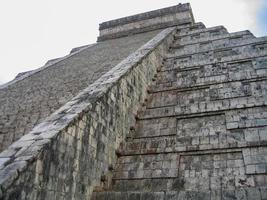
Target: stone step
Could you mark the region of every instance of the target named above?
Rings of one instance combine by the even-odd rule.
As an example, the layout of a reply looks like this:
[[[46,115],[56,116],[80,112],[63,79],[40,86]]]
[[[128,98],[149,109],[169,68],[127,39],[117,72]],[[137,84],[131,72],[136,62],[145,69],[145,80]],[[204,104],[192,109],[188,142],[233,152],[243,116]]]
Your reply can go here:
[[[252,61],[253,60],[248,60],[237,62],[232,63],[228,62],[223,63],[211,64],[204,65],[188,70],[179,69],[167,71],[162,71],[157,74],[156,84],[151,86],[150,85],[149,93],[153,93],[168,90],[184,90],[195,87],[207,86],[209,85],[230,82],[237,81],[241,81],[259,78],[267,76],[267,55],[266,57],[256,58]]]
[[[139,153],[156,153],[164,151],[168,152],[173,151],[205,149],[210,148],[224,148],[237,146],[252,145],[256,142],[265,141],[264,133],[267,125],[266,119],[267,117],[267,107],[265,106],[261,108],[257,107],[233,109],[233,110],[216,111],[200,113],[168,117],[161,117],[138,120],[134,132],[130,135],[128,140],[124,147],[124,151],[130,154]],[[159,116],[164,116],[161,111]],[[151,111],[156,109],[148,109]]]
[[[206,27],[202,22],[196,22],[198,23],[194,23],[193,25],[187,26],[189,25],[183,26],[181,26],[177,27],[177,33],[174,35],[184,35],[189,32],[202,30],[207,28]]]
[[[175,117],[179,118],[197,114],[201,114],[213,112],[223,112],[232,110],[233,111],[241,109],[245,109],[258,107],[267,105],[267,100],[264,93],[259,92],[261,93],[257,98],[256,96],[240,97],[229,99],[225,99],[213,101],[195,101],[195,103],[191,103],[180,105],[165,106],[148,109],[139,113],[137,117],[140,120],[145,120],[163,118]]]
[[[211,35],[209,36],[214,36],[222,34],[224,34],[228,33],[227,29],[223,26],[214,26],[216,27],[202,28],[204,27],[198,28],[193,28],[189,27],[186,29],[181,30],[183,31],[177,31],[179,32],[175,35],[175,39],[187,38],[187,37],[192,39],[195,38],[200,38],[202,36]]]
[[[220,105],[216,106],[211,110],[206,107],[201,108],[200,104],[205,103],[210,103],[221,102],[226,99],[230,104],[238,99],[247,98],[253,98],[260,97],[264,96],[265,89],[260,86],[267,84],[267,78],[259,79],[261,78],[250,81],[246,81],[238,82],[238,81],[222,83],[214,84],[201,87],[195,87],[189,88],[182,90],[167,90],[160,92],[154,93],[150,93],[148,100],[146,104],[147,112],[149,112],[153,109],[162,109],[171,107],[175,107],[174,113],[182,113],[187,111],[182,109],[178,112],[176,107],[185,108],[195,105],[197,110],[191,110],[194,112],[202,112],[222,110],[229,109],[234,109],[235,107],[231,105]]]
[[[202,22],[198,22],[189,27],[183,28],[178,29],[177,37],[179,35],[184,35],[189,33],[189,32],[193,33],[194,32],[203,31],[201,30],[206,29],[206,27]]]
[[[158,174],[163,173],[164,169],[170,169],[175,165],[178,172],[177,166],[179,166],[179,176],[177,173],[176,177],[162,177],[162,175],[156,178],[146,176],[142,178],[132,177],[125,177],[121,179],[115,178],[113,180],[113,184],[110,190],[116,192],[122,192],[126,191],[131,192],[135,191],[150,192],[182,191],[184,190],[189,191],[195,190],[200,191],[209,191],[217,193],[218,190],[233,194],[233,192],[246,191],[245,194],[252,192],[260,192],[259,187],[266,187],[264,180],[267,176],[267,175],[260,173],[260,176],[256,176],[246,175],[247,169],[245,167],[247,160],[244,164],[242,152],[233,149],[229,149],[224,151],[209,151],[200,153],[200,152],[181,154],[166,154],[172,157],[167,157],[164,155],[154,155],[128,156],[122,160],[126,163],[135,164],[139,165],[137,167],[133,165],[133,167],[137,173],[143,171],[140,167],[148,166],[146,162],[142,162],[142,159],[147,161],[152,160],[153,165],[149,168],[154,167],[158,169]],[[132,173],[131,167],[128,168],[129,174]],[[180,163],[171,163],[176,160]],[[178,159],[172,158],[176,155]],[[122,170],[119,166],[117,170]],[[251,191],[249,187],[254,187]]]
[[[138,191],[134,192],[116,192],[112,191],[106,192],[93,193],[93,196],[91,200],[267,200],[267,188],[263,187],[264,188],[245,188],[233,190],[222,190],[202,191],[198,191],[194,190],[190,191],[178,191],[156,192],[142,192]]]
[[[161,154],[155,154],[139,155],[123,156],[119,158],[114,170],[113,177],[115,179],[121,179],[125,180],[132,179],[152,179],[157,178],[157,179],[161,178],[168,179],[176,178],[178,175],[179,160],[179,156],[175,153],[163,153]]]
[[[189,55],[210,51],[218,50],[226,48],[231,48],[243,45],[245,45],[257,42],[258,40],[250,34],[248,34],[245,32],[240,32],[240,36],[231,36],[231,34],[226,34],[225,37],[215,38],[213,41],[213,38],[203,42],[199,42],[193,43],[191,42],[187,44],[184,44],[180,42],[173,45],[169,54],[177,56],[184,55]]]
[[[135,191],[150,192],[154,192],[175,191],[182,190],[184,186],[184,183],[182,179],[176,178],[149,178],[147,179],[137,179],[113,180],[113,184],[110,190],[118,192],[131,191],[131,192]]]
[[[239,129],[225,133],[221,133],[217,135],[197,136],[193,137],[187,136],[189,137],[166,136],[159,139],[153,138],[155,139],[140,139],[129,142],[126,143],[121,155],[125,156],[130,155],[144,154],[145,155],[150,154],[161,153],[184,152],[201,151],[205,150],[234,148],[241,147],[239,148],[248,147],[253,147],[257,144],[258,145],[264,145],[267,143],[267,139],[265,139],[264,135],[259,136],[257,133],[259,132],[263,133],[267,131],[267,126],[263,126],[265,127],[250,128],[246,131],[243,129]]]
[[[202,60],[196,59],[194,56],[192,59],[192,56],[176,57],[165,58],[162,64],[161,71],[169,71],[173,70],[184,71],[189,71],[202,67],[206,65],[220,64],[225,63],[235,63],[249,60],[253,60],[267,56],[267,51],[262,51],[258,52],[252,51],[254,52],[250,52],[250,54],[241,54],[225,57],[218,59],[214,58],[209,60],[206,59]]]
[[[228,147],[221,149],[217,148],[206,150],[198,149],[192,150],[186,149],[180,152],[174,152],[170,153],[164,152],[156,154],[129,155],[120,157],[120,158],[113,172],[113,179],[120,188],[129,183],[130,184],[134,181],[139,183],[138,185],[142,184],[150,180],[156,182],[157,179],[164,180],[170,183],[173,180],[179,178],[184,181],[187,188],[190,184],[194,184],[194,178],[199,180],[198,188],[205,189],[204,187],[220,187],[217,185],[225,184],[225,188],[229,181],[229,187],[235,186],[236,187],[242,186],[240,182],[247,183],[244,185],[262,185],[262,183],[258,183],[257,177],[251,177],[250,174],[261,174],[262,178],[266,177],[266,168],[265,170],[267,155],[266,157],[267,147],[256,148],[255,144],[251,147],[255,153],[249,155],[246,146],[241,149],[239,148]],[[257,165],[257,169],[252,172],[250,169],[252,164]],[[200,185],[205,182],[209,184],[206,186]],[[221,182],[221,184],[213,185],[213,184]],[[226,178],[228,180],[219,180]]]
[[[195,66],[199,66],[207,64],[222,62],[229,62],[237,60],[253,58],[258,57],[266,56],[267,52],[267,37],[263,37],[261,38],[251,39],[248,44],[236,46],[231,48],[221,48],[216,50],[210,51],[205,51],[193,54],[177,56],[172,55],[166,56],[164,60],[162,69],[163,71],[167,70],[171,70],[177,68],[184,69]]]
[[[267,38],[256,38],[258,39],[244,40],[245,41],[238,43],[240,44],[230,44],[229,47],[217,48],[213,48],[213,47],[209,50],[202,50],[200,51],[196,50],[196,52],[190,53],[192,52],[180,50],[182,51],[177,50],[173,52],[168,53],[165,58],[168,59],[175,59],[177,64],[181,64],[189,61],[189,60],[193,61],[206,60],[211,60],[215,59],[219,61],[226,57],[229,57],[239,55],[247,55],[255,53],[263,52],[267,52]],[[194,48],[193,46],[192,49]]]
[[[185,46],[189,45],[198,44],[202,45],[202,47],[206,45],[206,43],[210,42],[214,42],[226,39],[232,40],[230,41],[237,43],[243,39],[248,38],[246,39],[251,39],[256,38],[251,32],[246,30],[247,31],[231,32],[233,33],[223,32],[221,34],[215,35],[210,34],[210,31],[206,31],[202,33],[201,37],[197,37],[193,38],[194,34],[190,36],[191,35],[187,35],[180,37],[175,37],[175,40],[172,46],[174,48],[178,48],[181,46]],[[180,33],[178,31],[178,33],[176,35]]]

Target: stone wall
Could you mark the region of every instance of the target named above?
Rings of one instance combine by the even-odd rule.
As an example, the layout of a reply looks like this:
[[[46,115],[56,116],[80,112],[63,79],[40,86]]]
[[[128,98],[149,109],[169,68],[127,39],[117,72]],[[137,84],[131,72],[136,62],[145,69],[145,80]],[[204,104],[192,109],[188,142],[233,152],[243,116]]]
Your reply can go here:
[[[173,199],[182,200],[267,200],[267,194],[267,98],[267,37],[256,38],[248,30],[229,34],[223,26],[207,28],[198,25],[179,29],[175,36],[175,40],[166,55],[161,69],[156,74],[154,83],[149,87],[147,100],[138,113],[136,123],[125,143],[121,145],[121,154],[115,167],[113,175],[113,183],[108,190],[93,193],[93,200],[117,199],[140,200],[154,199],[161,200],[169,200]]]
[[[18,199],[89,199],[95,186],[100,185],[101,176],[107,173],[114,165],[116,161],[116,150],[127,135],[131,126],[135,123],[135,116],[139,107],[146,97],[148,84],[150,85],[153,77],[162,62],[162,57],[166,52],[173,40],[173,35],[176,28],[169,28],[163,31],[150,41],[96,81],[77,96],[35,128],[29,133],[13,144],[6,150],[0,154],[0,198],[12,200]]]
[[[178,25],[188,24],[192,24],[194,21],[194,19],[190,5],[191,4],[179,4],[179,5],[161,9],[136,15],[131,16],[110,21],[105,22],[101,24],[99,28],[100,30],[100,36],[98,37],[98,41],[102,41],[108,39],[121,37],[147,31],[156,30]]]

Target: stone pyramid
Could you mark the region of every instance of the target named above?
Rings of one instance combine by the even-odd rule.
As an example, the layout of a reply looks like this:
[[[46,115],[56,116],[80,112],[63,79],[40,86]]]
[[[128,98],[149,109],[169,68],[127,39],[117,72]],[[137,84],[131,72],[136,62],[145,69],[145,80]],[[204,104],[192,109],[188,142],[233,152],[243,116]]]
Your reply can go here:
[[[100,35],[97,43],[73,49],[68,56],[48,61],[46,65],[36,70],[19,74],[14,80],[0,87],[0,140],[2,153],[0,155],[0,199],[6,200],[25,199],[130,200],[267,200],[267,37],[256,38],[250,31],[230,33],[222,26],[206,28],[204,24],[195,22],[190,5],[185,3],[179,5],[106,22],[100,24]]]

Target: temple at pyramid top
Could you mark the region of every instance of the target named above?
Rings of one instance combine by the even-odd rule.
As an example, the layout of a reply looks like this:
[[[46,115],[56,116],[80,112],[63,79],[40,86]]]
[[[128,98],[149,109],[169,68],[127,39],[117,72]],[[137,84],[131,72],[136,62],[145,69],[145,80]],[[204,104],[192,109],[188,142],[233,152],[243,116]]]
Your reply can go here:
[[[183,25],[190,24],[194,23],[194,18],[192,12],[191,6],[187,3],[188,4],[181,4],[174,6],[156,10],[131,16],[113,20],[105,22],[100,24],[99,28],[100,32],[100,36],[98,37],[98,41],[102,41],[108,39],[116,38],[129,35],[150,31],[179,25]]]

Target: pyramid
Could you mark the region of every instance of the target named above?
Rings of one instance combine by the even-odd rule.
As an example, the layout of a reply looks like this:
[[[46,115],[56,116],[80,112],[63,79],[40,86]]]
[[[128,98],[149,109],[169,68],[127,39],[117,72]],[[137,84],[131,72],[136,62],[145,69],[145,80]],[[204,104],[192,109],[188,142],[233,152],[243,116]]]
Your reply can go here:
[[[190,4],[180,4],[175,6],[105,22],[99,25],[100,33],[97,43],[75,48],[65,57],[51,60],[39,69],[21,73],[12,81],[0,87],[0,176],[0,199],[6,200],[25,199],[130,200],[267,200],[267,37],[256,38],[249,30],[231,33],[223,26],[207,27],[202,22],[195,22]]]

